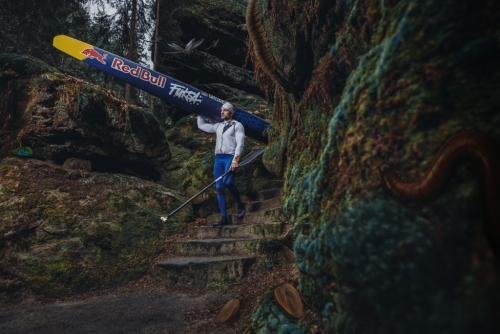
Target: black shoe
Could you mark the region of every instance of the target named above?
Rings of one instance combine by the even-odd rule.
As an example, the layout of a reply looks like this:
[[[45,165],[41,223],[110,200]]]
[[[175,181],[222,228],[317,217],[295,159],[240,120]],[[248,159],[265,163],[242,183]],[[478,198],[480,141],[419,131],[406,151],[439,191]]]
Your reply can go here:
[[[239,205],[241,206],[237,206],[238,211],[237,212],[237,216],[238,218],[242,218],[245,215],[246,211],[244,205]]]
[[[213,227],[219,227],[224,225],[228,225],[231,223],[228,220],[227,216],[221,216],[221,220],[220,221],[213,224]]]

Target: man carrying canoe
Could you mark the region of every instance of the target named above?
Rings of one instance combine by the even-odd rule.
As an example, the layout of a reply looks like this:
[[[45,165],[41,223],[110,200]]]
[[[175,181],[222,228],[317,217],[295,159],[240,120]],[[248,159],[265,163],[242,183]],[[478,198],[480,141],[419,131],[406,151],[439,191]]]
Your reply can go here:
[[[229,224],[226,209],[225,187],[227,187],[236,202],[238,211],[238,218],[245,216],[245,210],[240,198],[240,194],[234,182],[234,173],[238,167],[238,162],[243,150],[245,133],[243,125],[239,122],[233,119],[233,114],[236,112],[234,107],[231,103],[227,102],[222,105],[221,112],[221,117],[223,122],[212,124],[206,123],[202,117],[198,116],[197,121],[199,129],[209,133],[216,133],[215,161],[214,166],[214,179],[216,179],[229,170],[233,171],[216,183],[216,189],[221,215],[221,220],[213,224],[213,228]]]

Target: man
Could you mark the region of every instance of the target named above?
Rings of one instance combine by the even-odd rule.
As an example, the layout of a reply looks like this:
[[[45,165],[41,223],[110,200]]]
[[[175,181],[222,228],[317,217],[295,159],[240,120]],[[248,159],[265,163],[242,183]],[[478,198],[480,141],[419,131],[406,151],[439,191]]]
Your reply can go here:
[[[240,198],[240,194],[234,183],[234,173],[238,167],[238,162],[243,149],[245,134],[243,124],[232,119],[236,109],[231,103],[225,102],[221,109],[221,117],[223,122],[212,124],[206,123],[202,117],[198,116],[197,121],[199,129],[209,133],[216,133],[215,161],[214,168],[214,179],[216,179],[229,170],[233,171],[227,175],[216,183],[216,188],[219,206],[221,214],[221,220],[213,224],[213,228],[229,224],[226,209],[225,187],[227,187],[236,202],[238,210],[238,217],[244,217],[245,210]]]

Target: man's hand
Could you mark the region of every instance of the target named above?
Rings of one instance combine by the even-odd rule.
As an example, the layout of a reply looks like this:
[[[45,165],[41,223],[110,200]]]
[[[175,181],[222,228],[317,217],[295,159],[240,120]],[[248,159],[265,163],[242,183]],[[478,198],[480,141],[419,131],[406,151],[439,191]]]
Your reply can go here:
[[[232,161],[232,163],[230,169],[230,170],[234,172],[238,167],[239,155],[235,155]]]

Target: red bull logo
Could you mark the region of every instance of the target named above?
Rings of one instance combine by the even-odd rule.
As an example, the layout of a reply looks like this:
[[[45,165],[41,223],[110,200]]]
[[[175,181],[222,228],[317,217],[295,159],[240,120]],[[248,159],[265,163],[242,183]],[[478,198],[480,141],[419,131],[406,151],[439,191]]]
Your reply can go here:
[[[81,50],[81,54],[83,54],[87,56],[91,59],[96,59],[103,64],[106,64],[104,60],[105,59],[107,58],[108,54],[106,54],[102,55],[93,48],[89,48],[82,51]]]
[[[144,81],[147,81],[154,85],[164,88],[166,82],[166,78],[160,75],[156,78],[151,72],[146,69],[142,68],[139,66],[132,68],[128,65],[124,65],[124,61],[118,58],[115,58],[111,66],[113,68],[124,73],[126,73],[134,77],[139,78]]]

